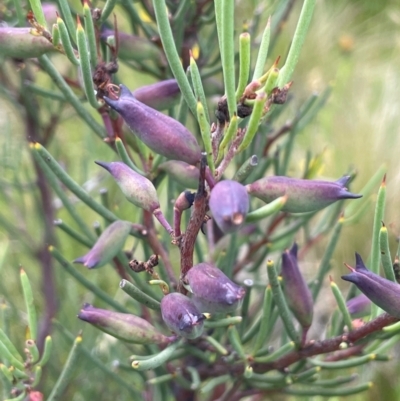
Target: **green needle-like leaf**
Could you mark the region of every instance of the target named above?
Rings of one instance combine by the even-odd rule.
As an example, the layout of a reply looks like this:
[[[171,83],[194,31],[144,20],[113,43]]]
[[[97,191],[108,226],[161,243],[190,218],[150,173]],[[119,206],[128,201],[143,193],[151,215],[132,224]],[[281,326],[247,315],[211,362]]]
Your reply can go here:
[[[97,109],[100,105],[97,100],[95,94],[92,76],[91,65],[91,57],[95,57],[95,55],[91,55],[87,44],[86,35],[78,17],[77,29],[76,33],[78,50],[80,59],[80,67],[86,95],[91,106]]]
[[[27,275],[23,269],[21,269],[20,274],[21,283],[23,291],[28,318],[29,329],[30,335],[29,333],[29,338],[35,340],[37,339],[38,328],[37,325],[37,316],[32,289],[29,279]]]

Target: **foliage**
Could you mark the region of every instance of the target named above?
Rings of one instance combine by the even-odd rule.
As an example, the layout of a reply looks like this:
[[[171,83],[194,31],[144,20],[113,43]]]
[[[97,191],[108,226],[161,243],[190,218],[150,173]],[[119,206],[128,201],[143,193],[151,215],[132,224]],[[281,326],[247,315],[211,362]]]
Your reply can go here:
[[[5,127],[2,187],[4,195],[0,223],[9,238],[0,243],[1,292],[0,361],[3,398],[16,400],[101,399],[237,400],[247,397],[348,396],[371,389],[370,377],[347,373],[361,370],[374,361],[388,361],[388,352],[398,340],[399,251],[391,258],[388,230],[385,224],[386,183],[382,166],[362,188],[354,168],[348,165],[346,175],[336,181],[322,177],[323,154],[307,152],[302,169],[298,160],[304,158],[301,135],[323,111],[332,89],[328,86],[318,95],[290,80],[299,61],[310,56],[312,49],[302,50],[313,27],[315,0],[305,0],[299,10],[291,0],[272,3],[222,0],[174,1],[127,1],[42,3],[34,0],[7,2],[0,31],[0,68],[1,94],[13,117]],[[355,268],[344,279],[355,283],[345,297],[332,275],[332,261],[343,234],[359,227],[378,184],[372,231],[368,270],[357,253]],[[316,272],[304,271],[310,253],[324,243]],[[358,293],[356,286],[366,295],[354,310],[345,302]],[[297,20],[292,39],[286,36],[284,25]],[[21,291],[10,266],[24,265],[20,272]],[[336,303],[327,309],[323,302],[328,292]],[[362,313],[362,320],[355,319],[353,313]],[[354,194],[347,186],[361,188]],[[378,276],[381,266],[386,278]]]

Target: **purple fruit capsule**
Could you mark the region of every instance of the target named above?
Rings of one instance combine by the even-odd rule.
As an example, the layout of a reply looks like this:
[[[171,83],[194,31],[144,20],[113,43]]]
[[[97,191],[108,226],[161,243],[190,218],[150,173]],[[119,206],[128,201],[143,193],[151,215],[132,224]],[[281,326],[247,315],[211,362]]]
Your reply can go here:
[[[108,334],[119,339],[132,343],[139,344],[158,344],[162,345],[167,344],[173,341],[175,337],[168,337],[158,332],[154,326],[138,316],[101,309],[96,308],[89,304],[85,304],[78,315],[78,318],[91,324]]]
[[[231,233],[236,231],[244,224],[249,208],[249,198],[245,186],[244,186],[236,181],[225,180],[217,183],[211,192],[209,203],[209,206],[215,221],[221,230],[225,233]]]
[[[351,176],[344,176],[335,182],[324,181],[320,180],[311,180],[291,178],[282,176],[263,177],[262,178],[246,186],[248,193],[268,203],[282,196],[287,195],[287,200],[284,206],[281,210],[292,213],[314,212],[324,208],[339,200],[360,198],[363,195],[354,194],[348,191],[345,186],[349,180]]]
[[[351,273],[343,276],[341,278],[356,285],[360,291],[364,294],[374,303],[391,315],[400,318],[400,285],[384,278],[368,270],[365,265],[359,254],[356,253],[356,267],[354,268],[346,264],[346,265],[351,271]]]
[[[161,311],[163,320],[170,329],[179,336],[190,339],[194,339],[200,336],[203,331],[204,322],[205,317],[199,311],[191,299],[180,293],[170,293],[163,297],[161,301]]]
[[[160,164],[158,168],[162,171],[166,172],[170,177],[182,185],[187,188],[197,188],[199,181],[199,171],[198,167],[194,166],[182,161],[174,160],[170,160]]]
[[[196,139],[180,122],[149,107],[137,100],[125,86],[120,85],[121,91],[119,99],[115,100],[105,97],[103,98],[109,106],[117,111],[137,137],[156,153],[171,159],[184,161],[190,164],[194,165],[198,163],[201,157],[201,151]]]
[[[74,260],[74,263],[80,263],[90,269],[100,267],[108,263],[116,256],[123,246],[130,232],[132,225],[130,222],[126,221],[117,220],[106,228],[89,252],[85,255]]]
[[[361,293],[347,301],[346,305],[348,310],[351,315],[362,316],[366,315],[366,314],[370,313],[371,305],[371,301],[365,294]]]
[[[159,203],[157,193],[155,188],[151,181],[139,174],[133,170],[123,162],[113,162],[109,163],[97,161],[95,163],[106,169],[112,176],[126,197],[128,201],[143,209],[152,212],[160,206]]]
[[[284,292],[289,306],[293,314],[299,322],[303,330],[303,336],[304,338],[312,322],[313,314],[313,300],[311,292],[300,271],[297,259],[297,245],[295,242],[291,249],[285,251],[282,255],[282,269],[281,274],[283,281]]]
[[[135,98],[146,105],[157,110],[163,110],[171,107],[176,104],[180,97],[180,89],[176,80],[174,79],[170,79],[162,81],[152,84],[143,86],[133,91],[132,93]]]
[[[245,294],[245,289],[234,283],[218,268],[208,263],[201,263],[192,267],[188,272],[184,280],[189,290],[193,294],[192,299],[200,311],[206,313],[232,313],[238,308],[242,301]]]

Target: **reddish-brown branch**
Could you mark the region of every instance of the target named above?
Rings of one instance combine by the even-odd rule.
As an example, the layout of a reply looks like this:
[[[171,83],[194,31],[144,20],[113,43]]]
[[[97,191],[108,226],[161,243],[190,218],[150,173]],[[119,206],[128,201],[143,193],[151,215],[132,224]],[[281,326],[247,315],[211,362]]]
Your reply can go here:
[[[264,363],[253,363],[252,366],[255,373],[263,373],[274,370],[282,370],[299,361],[313,356],[331,353],[336,351],[340,351],[342,342],[346,342],[349,346],[349,350],[355,346],[359,351],[359,344],[356,343],[372,334],[380,331],[385,327],[395,323],[400,320],[386,313],[384,313],[361,327],[350,332],[333,338],[319,341],[311,341],[302,349],[293,351],[272,362]],[[224,361],[214,363],[212,368],[205,366],[198,370],[202,378],[214,377],[230,373],[233,375],[242,375],[244,368],[244,364],[240,362],[228,365]],[[344,360],[348,355],[348,353],[339,354]]]
[[[186,232],[183,237],[180,247],[181,259],[181,272],[180,279],[183,278],[193,265],[193,258],[195,242],[198,234],[201,228],[205,218],[207,209],[207,193],[205,186],[206,160],[204,155],[201,162],[200,168],[199,187],[194,199],[192,215],[191,215]],[[180,292],[184,293],[186,291],[181,284],[181,279],[178,288]]]

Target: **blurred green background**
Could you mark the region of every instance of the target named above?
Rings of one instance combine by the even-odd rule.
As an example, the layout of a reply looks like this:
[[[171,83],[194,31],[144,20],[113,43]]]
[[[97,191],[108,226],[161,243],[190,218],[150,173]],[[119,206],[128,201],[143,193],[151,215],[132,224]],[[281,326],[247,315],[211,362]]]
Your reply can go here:
[[[380,167],[387,166],[387,204],[385,220],[391,240],[391,251],[394,256],[400,231],[400,127],[400,2],[396,0],[377,1],[372,0],[334,1],[318,1],[309,33],[293,78],[292,99],[282,116],[282,121],[291,117],[301,104],[314,92],[321,93],[330,85],[332,92],[324,108],[297,138],[296,153],[288,173],[295,176],[304,166],[307,151],[321,155],[322,162],[318,170],[317,178],[336,179],[351,169],[357,170],[356,180],[352,184],[352,192],[360,190]],[[19,280],[19,266],[24,266],[36,291],[38,309],[43,310],[42,286],[39,265],[28,248],[42,239],[42,216],[35,209],[34,198],[37,194],[24,125],[15,109],[16,105],[10,104],[2,93],[0,100],[0,296],[11,304],[12,323],[11,332],[22,343],[24,336],[24,311]],[[102,181],[92,160],[112,160],[114,154],[69,110],[62,110],[62,122],[50,147],[52,154],[80,184],[84,184],[95,196],[100,187],[107,186],[113,197],[111,180]],[[374,197],[357,224],[344,229],[333,259],[333,275],[337,282],[344,271],[343,262],[353,263],[354,250],[365,256],[369,255],[374,205]],[[91,297],[60,269],[55,272],[60,309],[57,318],[75,334],[84,326],[75,316],[83,302],[91,302]],[[394,360],[374,369],[370,365],[361,374],[364,379],[373,379],[376,384],[369,392],[351,399],[358,400],[395,400],[400,398],[400,385],[397,380],[399,347],[393,352]],[[274,47],[268,65],[280,54],[284,59],[303,2],[296,1],[290,18],[282,28],[283,33]],[[117,297],[119,277],[110,269],[90,272],[90,280]],[[105,359],[115,346],[89,327],[85,327],[84,339],[97,338],[95,343],[86,342],[88,347],[94,346],[94,353]],[[64,255],[72,259],[84,253],[85,249],[65,240],[64,234],[58,233],[57,242]],[[240,27],[256,2],[243,1],[237,1],[236,26]],[[319,263],[325,245],[322,240],[307,255],[310,272]],[[141,75],[134,76],[126,74],[125,79],[132,88],[151,82],[152,78]],[[1,79],[19,80],[23,74],[12,70],[10,65],[3,65]],[[79,369],[74,385],[77,388],[87,381],[81,376],[94,367],[83,364]],[[62,347],[58,347],[52,362],[57,367],[66,357]],[[80,203],[77,209],[92,223],[97,217]],[[113,383],[104,393],[104,397],[117,393],[117,384]],[[61,57],[58,65],[60,69],[73,68]],[[83,400],[83,392],[75,393],[73,401]],[[123,218],[130,219],[129,209],[119,214]],[[334,305],[330,294],[326,298],[327,305]],[[68,221],[69,217],[60,212],[57,217]],[[268,6],[265,13],[276,6],[276,0]],[[115,195],[114,203],[118,206],[122,199]],[[55,380],[50,370],[48,379],[50,383]],[[54,341],[63,342],[63,337],[57,335]],[[5,227],[5,220],[12,223],[12,227]],[[90,382],[94,389],[102,384]],[[89,373],[93,379],[96,372]]]

